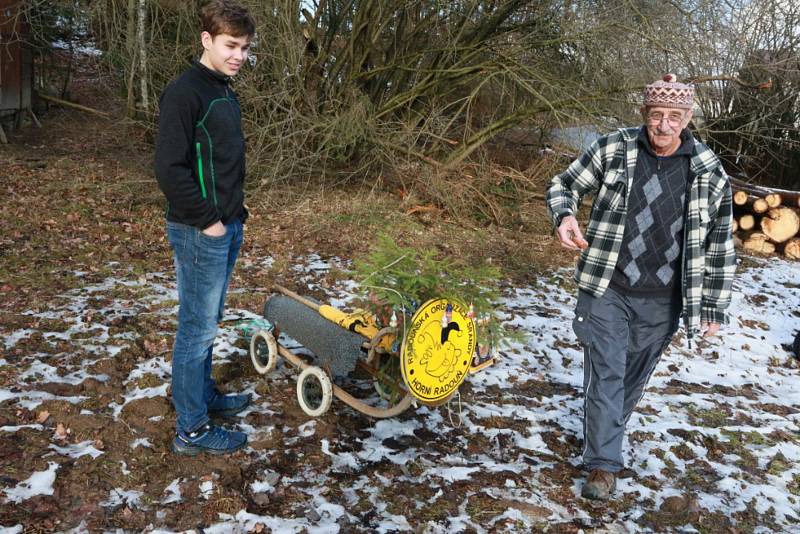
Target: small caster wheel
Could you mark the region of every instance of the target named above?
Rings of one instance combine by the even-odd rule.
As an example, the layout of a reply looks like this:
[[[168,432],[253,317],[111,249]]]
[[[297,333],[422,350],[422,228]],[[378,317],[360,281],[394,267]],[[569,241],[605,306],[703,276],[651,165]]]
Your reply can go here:
[[[314,417],[320,416],[327,412],[331,405],[333,396],[333,390],[331,381],[328,375],[321,368],[314,366],[310,366],[302,371],[297,380],[297,396],[301,409],[308,415]]]
[[[255,369],[258,373],[263,375],[270,372],[276,368],[278,357],[278,351],[277,342],[272,332],[261,330],[252,335],[250,346],[250,352],[251,360]]]

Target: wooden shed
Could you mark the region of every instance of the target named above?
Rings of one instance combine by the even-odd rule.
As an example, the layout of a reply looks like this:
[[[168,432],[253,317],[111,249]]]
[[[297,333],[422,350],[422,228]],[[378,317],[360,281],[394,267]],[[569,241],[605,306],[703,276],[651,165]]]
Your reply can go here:
[[[30,47],[26,45],[28,38],[28,27],[19,15],[18,7],[21,3],[17,0],[0,0],[0,142],[6,142],[3,128],[14,128],[19,125],[23,113],[31,110],[33,83],[33,59]]]

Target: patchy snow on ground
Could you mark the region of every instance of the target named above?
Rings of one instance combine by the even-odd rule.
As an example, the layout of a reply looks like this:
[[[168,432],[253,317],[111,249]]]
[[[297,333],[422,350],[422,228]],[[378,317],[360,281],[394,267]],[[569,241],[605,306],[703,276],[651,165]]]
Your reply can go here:
[[[115,488],[110,493],[109,499],[101,504],[101,506],[112,508],[122,505],[134,507],[138,506],[143,496],[143,492],[132,490],[126,490],[122,488]]]
[[[97,449],[93,441],[84,441],[84,442],[72,444],[62,447],[52,443],[49,448],[60,454],[66,456],[73,458],[79,458],[83,456],[88,455],[95,459],[103,454],[103,452]]]
[[[53,462],[49,462],[47,470],[33,473],[28,479],[20,482],[13,488],[8,488],[4,490],[6,502],[13,503],[18,503],[22,501],[38,495],[52,495],[54,491],[53,485],[56,479],[56,473],[60,467],[58,463]]]
[[[666,531],[695,532],[714,524],[752,532],[795,532],[800,530],[800,386],[797,359],[786,350],[800,324],[800,269],[794,264],[771,258],[770,263],[750,260],[735,281],[730,323],[718,337],[697,342],[690,350],[680,332],[664,355],[628,425],[623,457],[631,473],[619,480],[614,502],[599,507],[580,498],[582,431],[582,351],[570,328],[575,299],[566,270],[507,292],[500,309],[508,326],[528,333],[527,341],[503,349],[495,365],[469,377],[455,400],[442,407],[413,407],[397,418],[372,421],[335,400],[330,412],[317,420],[283,415],[293,404],[295,371],[284,363],[266,378],[254,374],[236,324],[259,317],[250,311],[229,309],[215,345],[215,364],[247,368],[237,386],[254,394],[254,404],[231,424],[249,435],[250,445],[238,461],[253,465],[237,488],[259,507],[219,512],[203,531],[210,533],[260,531],[321,533],[359,530],[371,532],[527,532],[555,524],[614,532]],[[50,351],[24,351],[26,338],[38,333],[31,327],[0,332],[0,347],[7,349],[0,365],[17,367],[17,382],[0,387],[0,408],[36,410],[43,402],[76,404],[83,414],[101,414],[111,422],[123,422],[128,405],[161,399],[166,404],[170,371],[168,354],[150,353],[129,365],[116,393],[101,407],[91,394],[63,388],[93,381],[102,389],[115,380],[95,367],[118,358],[138,342],[141,334],[123,327],[140,313],[174,325],[176,292],[167,274],[126,275],[120,265],[120,275],[72,290],[49,310],[32,310],[26,315],[62,325],[58,331],[38,331]],[[154,495],[147,495],[137,472],[111,450],[99,450],[91,439],[59,441],[51,420],[0,425],[0,441],[24,432],[52,442],[38,470],[0,479],[0,507],[20,503],[39,495],[52,495],[62,475],[78,463],[107,462],[122,474],[98,505],[110,510],[154,512],[150,532],[173,532],[162,520],[173,507],[224,499],[226,479],[213,472],[192,480],[182,470],[171,473]],[[338,262],[313,255],[298,261],[293,274],[313,291],[325,290],[332,305],[345,308],[352,297],[353,282],[320,283]],[[149,434],[144,423],[120,440],[127,453],[169,455],[169,441]],[[174,413],[149,406],[145,421],[162,427],[172,425]],[[289,471],[272,465],[281,454],[292,454],[295,462]],[[289,492],[299,505],[271,509],[271,502],[284,503]],[[5,525],[0,531],[19,532],[23,525]],[[170,336],[170,330],[159,325],[156,334]],[[243,264],[263,265],[245,257]],[[268,448],[257,444],[276,439]]]

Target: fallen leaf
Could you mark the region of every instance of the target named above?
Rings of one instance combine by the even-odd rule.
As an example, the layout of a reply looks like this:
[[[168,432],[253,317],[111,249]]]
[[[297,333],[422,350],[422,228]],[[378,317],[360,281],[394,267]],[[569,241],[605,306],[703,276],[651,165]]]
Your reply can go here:
[[[39,412],[36,419],[39,424],[42,424],[46,422],[50,415],[48,411],[44,410],[44,411]]]
[[[147,339],[144,340],[144,345],[145,351],[148,355],[153,356],[162,354],[168,351],[169,348],[165,339],[161,338],[156,341],[152,341]]]
[[[56,428],[55,435],[56,438],[62,441],[66,439],[68,432],[66,428],[62,423],[58,423]]]

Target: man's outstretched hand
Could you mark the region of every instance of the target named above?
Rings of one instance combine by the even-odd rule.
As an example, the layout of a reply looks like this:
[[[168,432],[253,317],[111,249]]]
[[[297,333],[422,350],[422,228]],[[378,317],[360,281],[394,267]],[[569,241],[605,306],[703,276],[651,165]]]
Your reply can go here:
[[[583,236],[576,218],[573,216],[565,216],[562,220],[557,230],[557,235],[562,246],[571,250],[582,250],[588,247],[588,243]]]

